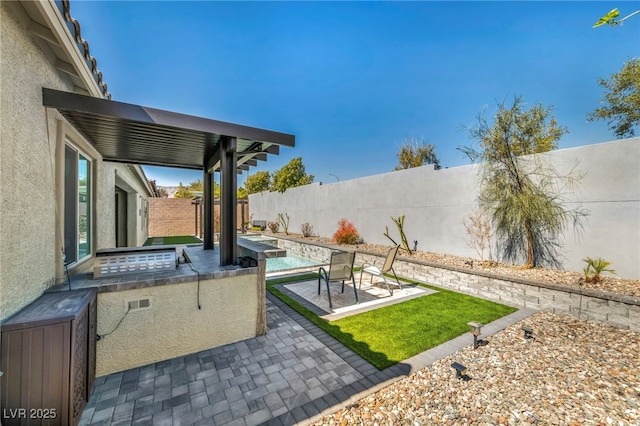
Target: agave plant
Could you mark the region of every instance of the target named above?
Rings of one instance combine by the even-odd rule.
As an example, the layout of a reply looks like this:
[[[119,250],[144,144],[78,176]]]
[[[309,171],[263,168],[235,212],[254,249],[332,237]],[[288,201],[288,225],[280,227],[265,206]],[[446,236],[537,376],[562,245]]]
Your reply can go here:
[[[612,263],[605,260],[600,257],[594,259],[594,258],[587,257],[587,258],[582,260],[588,264],[583,270],[585,277],[585,282],[592,282],[597,283],[601,282],[601,273],[606,272],[610,273],[615,274],[614,270],[607,267]]]

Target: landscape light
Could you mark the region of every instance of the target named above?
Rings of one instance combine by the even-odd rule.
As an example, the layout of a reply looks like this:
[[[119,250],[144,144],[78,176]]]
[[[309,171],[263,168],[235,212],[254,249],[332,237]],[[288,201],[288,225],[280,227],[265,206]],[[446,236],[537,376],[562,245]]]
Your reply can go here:
[[[473,346],[474,350],[477,349],[478,345],[478,337],[481,333],[481,329],[484,325],[478,322],[470,322],[467,324],[470,328],[470,332],[474,337]]]
[[[533,332],[532,328],[524,326],[522,326],[521,329],[523,330],[525,339],[533,339]]]
[[[464,379],[466,376],[467,370],[465,366],[457,362],[451,363],[451,367],[456,371],[456,377],[459,379]]]

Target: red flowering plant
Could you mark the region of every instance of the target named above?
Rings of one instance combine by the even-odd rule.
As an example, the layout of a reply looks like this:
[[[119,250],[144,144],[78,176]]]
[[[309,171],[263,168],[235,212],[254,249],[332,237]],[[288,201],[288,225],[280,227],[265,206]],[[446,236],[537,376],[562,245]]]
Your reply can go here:
[[[334,232],[333,239],[334,242],[340,244],[355,244],[359,242],[360,236],[358,232],[353,223],[349,222],[347,219],[343,218],[338,222],[338,229],[335,234]]]

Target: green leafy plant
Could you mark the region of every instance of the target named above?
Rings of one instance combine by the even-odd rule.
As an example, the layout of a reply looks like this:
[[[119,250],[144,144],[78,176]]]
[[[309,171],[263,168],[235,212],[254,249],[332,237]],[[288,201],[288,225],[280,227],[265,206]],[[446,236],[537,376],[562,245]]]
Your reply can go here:
[[[275,171],[271,177],[271,181],[269,187],[271,191],[283,192],[287,189],[312,183],[315,176],[306,174],[305,167],[302,161],[302,157],[298,157],[293,159],[279,170]]]
[[[604,272],[615,274],[614,270],[607,267],[612,263],[605,260],[600,257],[594,258],[588,257],[582,260],[588,265],[583,269],[584,275],[584,281],[587,282],[600,283],[602,279],[600,275]]]
[[[309,237],[313,235],[313,227],[311,224],[307,223],[303,223],[301,226],[301,231],[304,237]]]
[[[395,224],[399,232],[402,246],[410,255],[412,251],[409,246],[404,230],[404,222],[406,216],[402,215],[397,218],[391,217],[392,220]],[[388,228],[389,227],[385,226],[385,231],[384,235],[395,245],[399,245],[389,234]]]
[[[361,240],[358,232],[353,223],[349,222],[347,219],[343,218],[338,222],[338,229],[333,236],[333,241],[339,244],[357,244]]]
[[[279,231],[280,224],[277,222],[268,222],[267,225],[272,233],[278,233]]]
[[[288,214],[277,213],[277,219],[280,224],[281,224],[286,235],[289,235],[288,229],[289,225],[290,217]]]
[[[473,162],[479,164],[480,189],[479,204],[482,209],[488,212],[495,235],[497,253],[505,260],[511,262],[523,262],[526,268],[542,266],[560,268],[561,264],[561,238],[568,227],[572,226],[574,230],[581,228],[581,219],[588,213],[580,208],[568,209],[562,194],[568,190],[582,178],[573,171],[561,172],[543,155],[533,155],[547,152],[557,148],[559,139],[567,130],[558,124],[551,114],[551,108],[536,103],[527,110],[523,98],[515,97],[512,107],[500,103],[492,123],[483,113],[478,116],[478,126],[471,129],[471,136],[480,143],[480,148],[464,147],[460,148]]]

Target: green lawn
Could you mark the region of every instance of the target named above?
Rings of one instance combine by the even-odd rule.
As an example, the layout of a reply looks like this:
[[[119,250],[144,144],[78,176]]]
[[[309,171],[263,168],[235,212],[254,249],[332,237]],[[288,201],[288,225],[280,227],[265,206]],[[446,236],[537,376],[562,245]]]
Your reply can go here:
[[[433,294],[329,322],[319,317],[277,289],[274,285],[285,282],[308,280],[316,278],[317,274],[307,274],[301,277],[293,277],[267,281],[268,290],[325,331],[381,370],[454,338],[469,331],[468,322],[475,321],[486,324],[518,310],[514,308],[452,291],[415,282],[407,281],[438,291]]]
[[[148,238],[144,245],[147,246],[153,245],[154,241],[158,244],[160,239],[162,244],[166,245],[189,244],[197,244],[203,242],[199,239],[190,235],[185,235],[183,236],[172,236],[156,237],[152,237]]]

